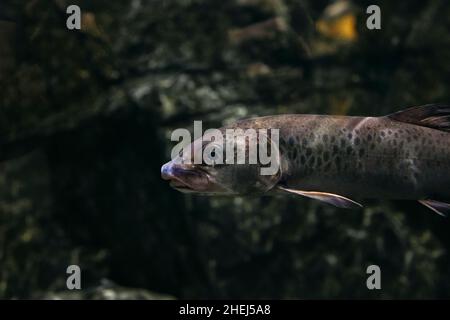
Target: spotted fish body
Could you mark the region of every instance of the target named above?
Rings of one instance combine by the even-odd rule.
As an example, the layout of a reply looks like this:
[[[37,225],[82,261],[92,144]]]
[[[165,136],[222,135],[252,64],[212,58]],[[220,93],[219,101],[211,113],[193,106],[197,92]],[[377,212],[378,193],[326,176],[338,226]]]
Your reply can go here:
[[[252,119],[239,123],[239,127],[266,128],[280,128],[280,152],[282,160],[282,176],[280,182],[289,188],[303,190],[318,190],[341,195],[352,198],[422,199],[426,198],[441,199],[450,199],[450,183],[450,133],[413,124],[400,122],[386,117],[357,117],[310,115],[283,115]]]

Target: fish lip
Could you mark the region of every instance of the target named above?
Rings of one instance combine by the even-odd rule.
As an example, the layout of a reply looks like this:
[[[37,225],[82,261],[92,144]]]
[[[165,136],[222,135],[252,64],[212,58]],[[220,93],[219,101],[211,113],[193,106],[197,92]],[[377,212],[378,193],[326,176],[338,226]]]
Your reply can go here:
[[[168,180],[171,187],[177,190],[185,193],[196,192],[201,192],[203,191],[196,188],[183,178],[183,176],[190,175],[195,175],[199,176],[204,179],[206,179],[205,183],[210,185],[211,181],[209,173],[205,170],[197,166],[183,167],[178,166],[169,171],[171,173],[164,173],[162,177],[164,180]]]
[[[173,180],[170,180],[169,185],[173,188],[181,191],[182,189],[183,191],[186,190],[186,191],[190,190],[194,191],[194,189],[188,185],[188,184],[179,179],[175,177]]]
[[[186,186],[175,186],[171,184],[170,185],[171,187],[176,190],[183,193],[194,193],[198,192],[196,190],[191,188],[191,187],[184,185]]]

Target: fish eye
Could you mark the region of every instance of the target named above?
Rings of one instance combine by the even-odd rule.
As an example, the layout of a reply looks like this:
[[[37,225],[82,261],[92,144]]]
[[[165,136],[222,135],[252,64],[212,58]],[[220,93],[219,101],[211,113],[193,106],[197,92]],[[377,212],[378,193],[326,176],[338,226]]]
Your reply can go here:
[[[206,146],[205,145],[204,152],[205,152],[204,156],[205,156],[204,160],[206,160],[204,164],[205,165],[209,165],[216,166],[214,165],[220,164],[221,159],[221,155],[220,155],[222,148],[222,146],[218,144],[214,143]]]

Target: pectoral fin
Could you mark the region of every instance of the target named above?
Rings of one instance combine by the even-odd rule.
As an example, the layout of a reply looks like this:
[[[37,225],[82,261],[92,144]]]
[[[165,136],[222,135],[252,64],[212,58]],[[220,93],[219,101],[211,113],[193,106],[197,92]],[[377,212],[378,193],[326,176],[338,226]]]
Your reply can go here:
[[[419,204],[420,203],[425,206],[432,210],[436,213],[442,216],[446,217],[450,212],[450,204],[433,200],[419,200]]]
[[[362,205],[352,200],[342,196],[335,194],[323,192],[309,191],[305,191],[293,189],[286,188],[279,186],[278,188],[285,191],[296,194],[311,198],[325,202],[333,205],[337,207],[342,208],[353,209],[363,207]]]

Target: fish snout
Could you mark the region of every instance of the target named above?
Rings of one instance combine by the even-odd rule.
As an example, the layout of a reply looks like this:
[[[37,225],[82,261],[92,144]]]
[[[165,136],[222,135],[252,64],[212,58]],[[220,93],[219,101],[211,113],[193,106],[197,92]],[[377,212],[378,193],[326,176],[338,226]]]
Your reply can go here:
[[[165,164],[161,167],[161,175],[162,179],[170,182],[170,186],[180,191],[185,192],[190,192],[193,190],[193,186],[195,186],[198,181],[198,173],[187,168],[181,165],[172,161]]]
[[[171,162],[169,162],[165,164],[161,167],[161,175],[162,179],[166,180],[170,180],[174,179],[174,177],[172,167],[173,166]]]

